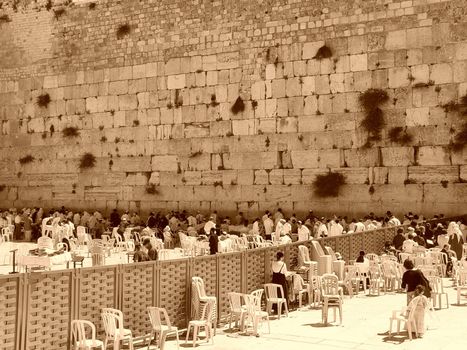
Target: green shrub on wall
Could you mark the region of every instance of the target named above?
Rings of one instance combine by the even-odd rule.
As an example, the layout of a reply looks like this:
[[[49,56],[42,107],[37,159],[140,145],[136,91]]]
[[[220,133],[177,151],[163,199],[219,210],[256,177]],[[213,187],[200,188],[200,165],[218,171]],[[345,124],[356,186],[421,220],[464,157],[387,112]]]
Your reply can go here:
[[[373,141],[377,141],[381,140],[381,132],[385,126],[385,122],[383,112],[380,107],[384,103],[389,99],[389,97],[386,91],[379,89],[369,89],[362,93],[359,97],[359,102],[365,113],[365,117],[361,124],[361,126],[367,130],[369,134],[367,143],[371,143]]]
[[[27,155],[19,159],[19,163],[22,165],[23,165],[33,162],[35,158],[34,157],[30,155]]]
[[[76,137],[80,135],[79,131],[77,127],[67,127],[62,130],[63,137],[69,138],[74,137]]]
[[[315,195],[322,198],[327,197],[338,197],[341,186],[345,184],[345,177],[343,174],[329,171],[329,173],[324,175],[317,175],[315,180],[313,184],[314,192]]]
[[[95,156],[93,154],[89,153],[84,153],[80,159],[80,161],[79,168],[82,170],[92,168],[95,166],[96,160]]]

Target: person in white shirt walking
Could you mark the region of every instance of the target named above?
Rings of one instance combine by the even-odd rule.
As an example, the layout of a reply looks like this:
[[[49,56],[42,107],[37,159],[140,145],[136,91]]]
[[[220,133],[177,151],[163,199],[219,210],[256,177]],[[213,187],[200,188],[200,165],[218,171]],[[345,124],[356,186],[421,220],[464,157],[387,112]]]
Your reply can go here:
[[[308,241],[310,238],[310,230],[304,225],[303,225],[301,221],[298,221],[298,231],[297,229],[298,235],[298,241],[302,242],[303,241]]]

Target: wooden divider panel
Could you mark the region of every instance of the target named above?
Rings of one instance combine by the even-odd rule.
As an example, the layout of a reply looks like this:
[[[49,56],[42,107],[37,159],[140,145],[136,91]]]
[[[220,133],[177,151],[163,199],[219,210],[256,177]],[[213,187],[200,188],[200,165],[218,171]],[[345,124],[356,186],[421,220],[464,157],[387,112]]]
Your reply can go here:
[[[254,290],[262,288],[265,282],[265,259],[266,249],[257,249],[253,250],[246,251],[246,292],[250,293]]]
[[[173,325],[183,328],[187,325],[187,318],[189,318],[188,310],[187,306],[189,293],[189,289],[191,288],[191,281],[188,281],[189,277],[188,269],[189,259],[182,259],[184,260],[161,261],[159,262],[158,293],[158,306],[166,308],[171,321]]]
[[[124,316],[124,322],[125,328],[131,329],[134,336],[139,336],[149,334],[151,330],[147,307],[151,306],[155,306],[155,270],[156,262],[146,262],[144,263],[136,263],[127,265],[123,265],[121,270],[122,274],[121,283],[122,287],[121,300],[122,305],[121,310]]]
[[[0,276],[0,349],[5,350],[15,350],[19,345],[19,319],[21,318],[22,306],[20,303],[20,299],[22,291],[22,285],[21,281],[24,276],[16,275],[11,276],[7,275],[8,276]]]
[[[67,349],[69,345],[70,327],[71,317],[73,304],[72,283],[72,270],[41,273],[33,273],[28,276],[26,299],[27,304],[26,325],[25,323],[26,344],[25,349],[49,350],[54,349]]]
[[[287,251],[287,255],[288,257],[287,262],[287,266],[288,270],[292,270],[297,268],[298,266],[299,249],[297,248],[303,243],[301,242],[296,242],[289,245],[288,244]]]
[[[366,235],[365,232],[358,232],[360,233],[352,234],[350,237],[350,245],[349,260],[355,260],[358,256],[360,251],[365,249],[364,243],[364,239]]]
[[[228,254],[217,255],[219,272],[218,274],[219,278],[218,311],[220,319],[228,314],[230,309],[228,299],[228,292],[242,292],[242,277],[241,273],[242,269],[242,253],[226,253]]]
[[[117,295],[119,286],[118,283],[118,266],[100,266],[96,267],[78,269],[75,271],[79,272],[77,296],[78,307],[78,318],[88,320],[94,323],[99,337],[103,337],[104,331],[101,316],[101,312],[102,308],[119,308]]]

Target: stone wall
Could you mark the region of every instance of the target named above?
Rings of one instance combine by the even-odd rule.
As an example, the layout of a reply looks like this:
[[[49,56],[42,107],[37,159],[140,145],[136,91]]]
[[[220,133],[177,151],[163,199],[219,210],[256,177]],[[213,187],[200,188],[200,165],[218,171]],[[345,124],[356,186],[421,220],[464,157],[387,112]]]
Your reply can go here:
[[[252,214],[279,206],[289,213],[314,209],[319,212],[355,215],[370,211],[422,211],[427,214],[443,212],[447,215],[464,214],[467,191],[467,150],[454,152],[449,145],[463,121],[456,111],[446,112],[442,106],[467,94],[467,14],[464,0],[362,1],[322,1],[276,0],[262,1],[96,0],[94,8],[84,1],[49,2],[39,1],[3,1],[0,18],[0,207],[37,205],[103,209],[130,208],[146,212],[152,209],[178,209],[231,212],[239,209]],[[367,147],[368,132],[360,126],[365,114],[357,101],[360,94],[371,87],[386,90],[390,100],[382,107],[386,124],[380,140]],[[325,174],[330,170],[343,173],[347,179],[338,198],[318,198],[312,194],[316,174]],[[390,141],[388,134],[393,127],[403,127],[413,138],[408,145]],[[79,170],[79,159],[86,152],[96,156],[95,168]],[[315,59],[316,51],[324,45],[333,50],[331,58]],[[46,108],[36,105],[37,97],[48,93],[52,101]],[[79,136],[64,137],[63,128],[77,127]],[[118,38],[116,33],[123,24],[129,24],[130,33]],[[245,109],[234,114],[232,107],[240,96]],[[19,159],[30,154],[34,161],[21,165]]]

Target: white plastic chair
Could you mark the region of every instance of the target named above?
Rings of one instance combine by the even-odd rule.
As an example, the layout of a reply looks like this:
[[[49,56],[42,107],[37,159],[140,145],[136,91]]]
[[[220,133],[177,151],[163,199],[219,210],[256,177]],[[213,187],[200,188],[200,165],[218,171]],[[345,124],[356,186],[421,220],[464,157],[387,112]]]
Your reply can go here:
[[[299,274],[297,274],[293,276],[294,280],[294,286],[295,288],[295,283],[297,283],[297,287],[299,286],[299,289],[297,290],[294,289],[294,293],[298,298],[299,304],[299,308],[302,308],[302,300],[304,295],[308,296],[307,297],[308,303],[310,303],[311,297],[310,284],[306,284],[303,279]],[[295,278],[299,281],[296,282]]]
[[[1,229],[1,235],[4,242],[9,241],[11,241],[13,238],[13,233],[10,227],[5,227]]]
[[[107,349],[107,345],[109,341],[114,341],[114,350],[118,350],[119,348],[120,341],[129,343],[130,350],[134,350],[133,343],[133,338],[131,330],[123,327],[123,314],[120,310],[109,308],[103,308],[101,314],[102,319],[106,336],[104,343],[104,348]]]
[[[192,278],[192,315],[193,319],[199,319],[201,311],[204,306],[204,304],[210,301],[214,302],[212,311],[211,316],[211,322],[213,325],[212,329],[216,332],[217,322],[217,298],[214,296],[210,296],[206,295],[205,286],[203,279],[194,275]]]
[[[444,291],[443,282],[441,278],[437,276],[430,276],[426,278],[429,280],[430,286],[432,289],[431,293],[431,297],[433,301],[433,308],[437,307],[441,309],[442,307],[442,297],[444,296],[446,301],[446,305],[448,309],[449,307],[448,294]]]
[[[213,344],[214,344],[212,323],[212,319],[215,302],[214,300],[208,300],[203,306],[203,307],[200,319],[197,319],[189,321],[185,342],[187,344],[190,333],[192,326],[193,328],[193,346],[195,348],[198,337],[198,333],[202,327],[204,328],[206,335],[206,339],[208,343],[211,339]]]
[[[287,317],[288,315],[288,311],[287,300],[282,285],[270,283],[264,285],[264,287],[266,298],[266,311],[270,314],[273,305],[277,303],[278,318],[280,319],[282,309],[282,305],[284,305]],[[280,293],[281,297],[278,296],[278,291],[282,292]]]
[[[460,269],[458,273],[457,286],[456,285],[457,297],[457,305],[460,305],[462,293],[463,291],[467,291],[467,269]]]
[[[249,295],[245,295],[246,312],[245,316],[252,321],[254,335],[258,335],[258,328],[259,324],[266,320],[268,327],[268,333],[270,333],[270,326],[269,313],[261,310],[261,299],[263,291],[261,290],[256,290]]]
[[[244,294],[235,292],[228,293],[228,297],[230,309],[230,314],[229,329],[233,328],[232,327],[232,321],[235,320],[236,327],[238,326],[238,322],[240,322],[240,329],[243,330],[243,319],[244,315],[247,311],[244,302]]]
[[[326,326],[328,323],[328,311],[330,307],[334,309],[334,322],[336,319],[336,308],[339,312],[340,324],[342,324],[342,313],[343,293],[341,288],[339,288],[338,277],[332,274],[324,274],[321,278],[321,292],[323,300],[322,317],[323,322]]]
[[[393,334],[392,333],[393,322],[396,321],[397,323],[397,332],[400,333],[400,327],[401,323],[406,324],[408,332],[409,338],[412,341],[412,331],[415,331],[417,337],[418,333],[417,326],[415,320],[415,314],[417,306],[421,299],[421,296],[418,296],[411,300],[411,301],[407,307],[400,311],[393,311],[392,315],[390,319],[389,335]]]
[[[95,326],[92,322],[85,320],[71,320],[71,329],[73,349],[77,350],[80,349],[89,350],[97,348],[104,350],[104,343],[100,340],[96,340],[96,330]],[[89,339],[86,338],[86,326],[91,329],[91,338]]]
[[[164,348],[166,338],[168,335],[175,334],[177,343],[177,350],[179,347],[179,342],[178,327],[172,326],[169,317],[165,308],[152,307],[148,307],[148,312],[153,332],[153,337],[155,340],[159,336],[158,344],[161,350],[165,349]],[[148,350],[150,346],[150,341],[148,345]]]

